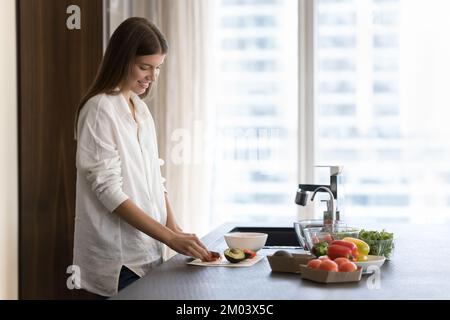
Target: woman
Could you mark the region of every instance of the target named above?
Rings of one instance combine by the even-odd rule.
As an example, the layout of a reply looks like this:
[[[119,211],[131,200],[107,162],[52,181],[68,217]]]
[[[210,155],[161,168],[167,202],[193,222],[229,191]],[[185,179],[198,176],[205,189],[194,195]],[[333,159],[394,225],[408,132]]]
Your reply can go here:
[[[157,79],[168,50],[167,41],[155,25],[142,18],[130,18],[123,22],[112,35],[95,81],[80,103],[76,119],[77,154],[76,161],[77,173],[75,233],[74,242],[74,264],[80,268],[82,288],[99,295],[110,296],[140,277],[144,276],[152,267],[162,262],[163,243],[179,253],[208,261],[210,253],[194,234],[183,233],[176,223],[161,177],[154,122],[148,108],[141,98],[145,97]]]

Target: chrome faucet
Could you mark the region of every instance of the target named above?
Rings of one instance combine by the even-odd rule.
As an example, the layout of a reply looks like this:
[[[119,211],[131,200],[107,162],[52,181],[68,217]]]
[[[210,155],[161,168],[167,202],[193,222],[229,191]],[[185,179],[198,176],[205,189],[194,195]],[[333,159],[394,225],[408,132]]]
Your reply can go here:
[[[327,203],[327,211],[324,211],[324,215],[323,219],[324,223],[324,227],[326,227],[333,226],[336,220],[336,204],[334,196],[332,192],[329,188],[321,186],[314,190],[313,194],[311,198],[311,201],[313,201],[315,196],[317,192],[322,190],[323,191],[327,192],[330,196],[330,200],[321,200]]]
[[[327,210],[323,214],[323,226],[327,228],[333,228],[336,222],[340,221],[342,217],[340,213],[342,202],[342,190],[340,191],[339,196],[340,201],[338,201],[338,185],[342,185],[342,172],[343,168],[340,166],[327,166],[330,170],[330,185],[303,184],[299,184],[295,198],[295,203],[301,206],[306,206],[308,202],[308,196],[309,192],[313,192],[311,200],[312,202],[317,192],[327,192],[330,196],[330,200],[321,200],[327,203]]]
[[[324,226],[327,225],[328,226],[333,225],[335,221],[340,221],[341,217],[338,206],[338,184],[340,184],[341,179],[341,174],[343,170],[343,166],[325,166],[330,168],[330,183],[331,184],[327,185],[300,184],[296,194],[295,203],[301,206],[306,206],[308,201],[308,192],[313,192],[311,200],[313,202],[316,192],[327,192],[330,196],[330,200],[324,200],[327,204],[327,211],[324,212]]]

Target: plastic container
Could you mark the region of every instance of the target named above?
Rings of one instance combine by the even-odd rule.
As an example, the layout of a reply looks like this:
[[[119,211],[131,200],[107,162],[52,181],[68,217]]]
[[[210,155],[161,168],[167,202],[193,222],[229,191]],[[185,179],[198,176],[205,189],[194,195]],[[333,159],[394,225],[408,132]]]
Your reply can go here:
[[[390,239],[388,240],[362,240],[364,241],[370,246],[370,250],[369,254],[375,256],[383,256],[388,260],[392,260],[394,254],[395,244],[395,239]]]
[[[304,249],[308,250],[307,247],[304,231],[304,229],[309,228],[323,228],[324,224],[324,223],[323,219],[311,219],[307,220],[301,220],[297,222],[294,222],[294,229],[299,243]],[[335,226],[346,227],[344,223],[340,221],[336,221],[334,224]]]
[[[384,230],[383,231],[379,231],[361,230],[361,231],[358,237],[360,239],[367,243],[370,247],[369,255],[380,256],[384,256],[387,260],[391,260],[393,256],[395,250],[395,246],[396,240],[393,233],[388,232]]]
[[[359,233],[360,229],[351,227],[347,227],[340,225],[341,226],[336,226],[330,229],[325,228],[321,227],[311,228],[304,228],[303,232],[305,236],[305,249],[312,253],[314,245],[319,243],[326,242],[330,245],[333,240],[340,240],[346,237],[352,237],[357,238]]]

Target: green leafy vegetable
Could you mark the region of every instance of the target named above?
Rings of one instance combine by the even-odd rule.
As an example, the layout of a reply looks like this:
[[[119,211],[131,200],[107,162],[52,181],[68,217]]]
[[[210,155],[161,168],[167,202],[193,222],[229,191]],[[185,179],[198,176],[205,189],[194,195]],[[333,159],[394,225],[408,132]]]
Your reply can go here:
[[[328,245],[328,243],[326,242],[319,242],[321,243],[316,243],[313,248],[312,251],[313,254],[318,257],[322,256],[327,255]]]
[[[359,234],[359,239],[363,240],[370,246],[370,250],[369,254],[372,255],[383,256],[390,260],[392,252],[394,248],[394,234],[387,232],[383,229],[382,231],[373,231],[361,230]]]

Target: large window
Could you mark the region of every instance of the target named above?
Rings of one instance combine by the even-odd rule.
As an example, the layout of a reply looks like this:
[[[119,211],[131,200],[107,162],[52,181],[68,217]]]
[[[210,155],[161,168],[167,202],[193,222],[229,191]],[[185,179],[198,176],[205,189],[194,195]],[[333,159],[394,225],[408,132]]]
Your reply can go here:
[[[314,74],[316,91],[315,98],[315,151],[316,163],[344,164],[345,190],[345,202],[344,213],[347,218],[417,222],[429,221],[438,222],[448,220],[450,216],[450,127],[448,123],[450,108],[449,94],[450,54],[450,38],[445,36],[450,27],[450,19],[446,16],[450,10],[450,2],[445,0],[316,0],[315,56],[317,69]]]
[[[215,17],[216,59],[215,86],[219,88],[215,102],[215,144],[213,176],[213,189],[211,193],[211,217],[214,225],[227,221],[250,222],[273,222],[285,219],[293,221],[296,216],[296,208],[294,198],[297,181],[297,73],[298,47],[297,20],[297,1],[287,0],[216,0]]]
[[[205,176],[212,177],[212,187],[206,194],[211,227],[227,221],[271,223],[281,221],[290,221],[308,216],[312,211],[299,209],[293,202],[297,183],[329,184],[328,171],[313,166],[343,165],[343,184],[339,194],[339,208],[344,219],[368,219],[374,222],[442,222],[450,220],[450,104],[449,100],[450,46],[446,31],[450,29],[450,0],[210,0],[214,8],[205,15],[215,21],[211,28],[213,37],[206,47],[213,67],[207,69],[211,80],[204,89],[212,93],[213,101],[206,103],[208,111],[208,138],[212,137],[214,147],[206,151],[213,165]],[[315,201],[315,217],[320,217],[324,208],[322,203]],[[123,8],[130,8],[131,2],[124,1]]]

